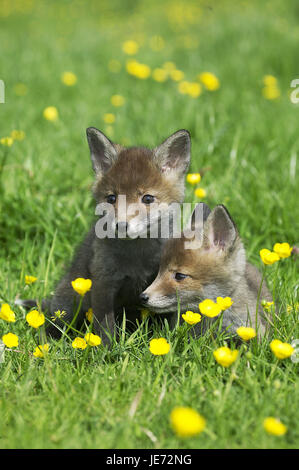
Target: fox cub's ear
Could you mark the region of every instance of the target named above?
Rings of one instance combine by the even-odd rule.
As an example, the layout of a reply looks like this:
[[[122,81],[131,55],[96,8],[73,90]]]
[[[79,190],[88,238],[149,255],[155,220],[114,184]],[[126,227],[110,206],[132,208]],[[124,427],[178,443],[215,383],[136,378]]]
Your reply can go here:
[[[190,157],[191,141],[189,132],[186,130],[179,130],[166,139],[162,144],[154,149],[154,159],[161,171],[166,173],[169,172],[174,173],[181,178],[187,171],[189,167],[190,161]]]
[[[117,153],[112,143],[102,132],[97,129],[93,127],[89,127],[86,131],[87,135],[87,138],[91,154],[92,164],[94,170],[96,174],[103,174],[108,171],[115,161],[117,157]]]
[[[213,210],[208,217],[205,225],[204,232],[205,244],[210,248],[219,248],[223,250],[229,250],[233,245],[238,236],[238,233],[235,225],[229,213],[226,208],[222,205],[217,205]]]

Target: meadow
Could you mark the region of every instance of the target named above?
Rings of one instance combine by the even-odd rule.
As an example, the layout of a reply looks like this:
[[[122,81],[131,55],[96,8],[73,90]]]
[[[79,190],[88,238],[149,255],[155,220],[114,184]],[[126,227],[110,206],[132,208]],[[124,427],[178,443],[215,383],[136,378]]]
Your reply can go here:
[[[0,321],[0,338],[10,331],[19,337],[18,347],[6,348],[4,360],[0,365],[0,449],[31,448],[199,449],[232,448],[297,448],[299,440],[299,388],[297,355],[279,361],[268,346],[274,338],[290,344],[299,338],[298,258],[295,254],[272,265],[264,266],[259,255],[260,250],[282,242],[298,244],[299,218],[298,189],[299,105],[291,102],[291,81],[298,78],[299,7],[296,1],[272,1],[103,0],[72,1],[0,0],[0,78],[5,84],[5,103],[0,103],[0,148],[0,306],[6,303],[14,310],[16,322]],[[155,321],[152,327],[145,319],[132,336],[123,327],[120,339],[110,350],[100,346],[81,351],[72,347],[73,335],[60,341],[49,340],[49,352],[42,358],[33,356],[40,333],[27,324],[25,309],[13,305],[17,298],[42,298],[52,293],[75,249],[95,218],[91,189],[93,177],[85,131],[90,125],[102,130],[110,139],[123,145],[142,145],[153,148],[178,129],[189,129],[192,141],[191,173],[201,172],[199,185],[186,184],[186,201],[226,205],[238,227],[250,261],[263,270],[276,304],[277,315],[273,314],[274,329],[259,343],[255,340],[241,344],[237,361],[227,368],[216,362],[212,351],[225,344],[225,337],[211,332],[198,339],[187,336],[188,325],[183,325],[172,331]],[[203,432],[187,438],[180,438],[170,426],[170,413],[177,406],[191,407],[206,419]],[[150,339],[165,337],[172,348],[167,355],[155,356],[149,350]],[[288,429],[280,437],[264,430],[263,422],[266,417],[278,418]],[[25,284],[26,275],[36,276],[36,282]]]

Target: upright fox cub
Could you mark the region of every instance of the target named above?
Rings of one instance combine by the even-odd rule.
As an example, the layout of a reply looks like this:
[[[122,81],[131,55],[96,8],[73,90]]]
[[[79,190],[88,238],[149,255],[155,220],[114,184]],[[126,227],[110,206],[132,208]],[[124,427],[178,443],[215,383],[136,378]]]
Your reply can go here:
[[[100,334],[106,344],[109,335],[105,337],[105,331],[112,333],[117,317],[123,314],[124,309],[129,320],[136,320],[140,303],[139,295],[154,279],[158,271],[161,249],[165,240],[140,237],[148,232],[151,222],[149,208],[153,202],[170,204],[174,202],[181,203],[184,197],[185,176],[190,162],[190,136],[187,130],[179,130],[153,150],[141,147],[124,148],[111,142],[102,132],[92,127],[87,129],[87,136],[95,177],[93,191],[97,204],[105,203],[114,208],[113,226],[115,230],[115,238],[98,238],[95,230],[96,224],[92,227],[79,248],[68,271],[56,288],[55,295],[48,303],[48,310],[50,314],[58,310],[67,312],[64,321],[71,322],[74,314],[74,305],[78,305],[79,297],[73,290],[71,282],[77,278],[88,278],[92,280],[92,289],[84,297],[80,315],[81,321],[89,307],[93,309],[95,331]],[[128,206],[133,203],[137,211],[141,207],[143,215],[136,217],[134,212],[128,215]],[[61,334],[52,324],[46,331],[55,338]],[[125,206],[119,202],[121,196],[126,198]],[[62,326],[57,318],[58,325]]]
[[[162,314],[176,312],[179,298],[180,308],[183,313],[187,310],[198,311],[199,302],[208,298],[215,301],[218,296],[224,297],[228,296],[232,298],[233,302],[232,306],[223,313],[222,329],[228,329],[232,334],[240,326],[250,326],[257,328],[261,337],[265,332],[266,322],[262,313],[261,300],[265,299],[271,301],[271,296],[266,286],[262,287],[256,323],[256,313],[259,287],[262,279],[261,275],[255,267],[246,261],[245,251],[235,225],[226,208],[222,205],[216,206],[212,212],[206,204],[200,203],[196,207],[192,215],[192,227],[200,236],[191,240],[183,235],[181,238],[167,241],[163,248],[159,272],[155,280],[140,296],[144,305],[154,312]],[[205,319],[197,325],[196,334],[205,331],[208,321]],[[201,214],[201,223],[196,227],[195,216],[197,212]],[[172,325],[178,315],[172,315],[171,319]]]

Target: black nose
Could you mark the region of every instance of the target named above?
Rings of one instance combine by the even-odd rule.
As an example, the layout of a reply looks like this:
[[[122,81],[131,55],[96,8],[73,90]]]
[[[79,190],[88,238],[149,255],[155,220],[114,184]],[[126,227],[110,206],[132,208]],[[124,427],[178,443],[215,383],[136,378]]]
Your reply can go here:
[[[120,232],[126,233],[128,228],[128,223],[126,222],[119,222],[117,223],[116,224],[116,229],[119,233]]]
[[[149,297],[147,294],[143,293],[141,293],[140,296],[140,300],[144,303],[146,303],[148,301]]]

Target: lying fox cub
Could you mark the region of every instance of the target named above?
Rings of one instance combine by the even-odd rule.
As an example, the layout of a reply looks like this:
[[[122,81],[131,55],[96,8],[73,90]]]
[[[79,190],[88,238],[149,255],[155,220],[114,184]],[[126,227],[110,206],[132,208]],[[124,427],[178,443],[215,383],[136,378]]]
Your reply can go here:
[[[154,280],[159,268],[161,249],[166,239],[145,237],[153,224],[160,226],[160,216],[150,210],[153,203],[164,203],[167,207],[173,203],[182,203],[184,198],[185,177],[190,161],[190,136],[188,131],[180,130],[168,137],[163,143],[152,150],[142,147],[125,148],[113,143],[101,132],[95,128],[87,128],[87,136],[95,177],[93,191],[97,204],[109,205],[113,210],[112,218],[113,236],[100,237],[96,231],[96,223],[91,229],[78,249],[70,267],[56,288],[53,298],[42,302],[42,308],[52,314],[58,310],[65,311],[64,322],[71,323],[80,297],[73,290],[71,282],[78,278],[88,278],[92,280],[91,290],[85,295],[78,321],[82,321],[86,311],[93,309],[93,324],[96,332],[101,335],[104,343],[108,342],[109,335],[113,333],[118,317],[121,318],[125,309],[126,317],[133,322],[140,314],[140,293]],[[54,337],[60,336],[60,331],[51,324],[47,329],[47,333]],[[18,301],[22,306],[34,307],[34,301]],[[62,328],[63,324],[57,319],[56,324]],[[128,210],[134,205],[133,213]]]
[[[251,326],[257,329],[260,336],[264,335],[266,327],[266,321],[262,314],[261,300],[272,301],[271,296],[266,286],[262,287],[256,323],[256,313],[258,293],[262,277],[257,268],[246,261],[245,251],[235,225],[224,205],[217,205],[212,212],[206,204],[199,203],[192,214],[191,227],[196,234],[191,241],[182,234],[181,238],[168,240],[163,249],[159,272],[155,280],[140,296],[144,305],[150,310],[158,314],[176,312],[179,298],[181,312],[188,310],[198,312],[198,303],[207,298],[215,301],[218,296],[224,297],[229,296],[233,301],[232,306],[223,313],[223,330],[227,330],[233,334],[239,326]],[[210,321],[204,318],[195,326],[195,334],[204,333]],[[177,318],[177,314],[172,314],[170,322],[173,327]],[[200,213],[199,222],[196,222],[196,213]]]

